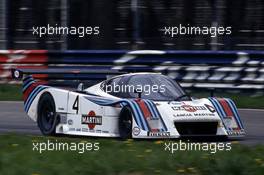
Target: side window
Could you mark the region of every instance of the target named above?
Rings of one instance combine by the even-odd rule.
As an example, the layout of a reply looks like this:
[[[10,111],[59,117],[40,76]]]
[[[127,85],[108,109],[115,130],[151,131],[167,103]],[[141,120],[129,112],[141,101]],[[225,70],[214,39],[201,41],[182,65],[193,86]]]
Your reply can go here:
[[[120,94],[119,89],[120,83],[122,79],[122,77],[116,77],[118,78],[114,78],[107,81],[106,82],[104,85],[104,91],[114,96],[118,96],[119,92]]]

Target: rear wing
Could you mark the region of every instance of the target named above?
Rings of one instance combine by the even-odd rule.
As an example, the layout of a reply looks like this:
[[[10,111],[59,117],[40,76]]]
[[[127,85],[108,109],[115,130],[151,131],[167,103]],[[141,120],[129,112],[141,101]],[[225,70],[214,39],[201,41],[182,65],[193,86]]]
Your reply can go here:
[[[87,70],[69,69],[54,69],[50,68],[52,69],[46,69],[42,70],[36,69],[11,69],[12,78],[14,79],[21,80],[23,79],[24,75],[44,74],[51,75],[76,75],[83,74],[100,75],[98,74],[104,75],[111,76],[123,74],[127,73],[125,72],[121,72],[117,70],[112,70],[96,69],[92,70],[92,69]]]

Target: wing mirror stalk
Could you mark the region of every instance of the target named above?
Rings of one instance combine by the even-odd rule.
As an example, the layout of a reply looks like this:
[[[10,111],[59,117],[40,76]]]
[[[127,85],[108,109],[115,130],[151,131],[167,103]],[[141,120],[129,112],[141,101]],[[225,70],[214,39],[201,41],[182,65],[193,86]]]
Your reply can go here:
[[[137,93],[138,94],[138,98],[140,98],[141,100],[142,95],[142,91],[139,91],[135,89],[134,93]]]

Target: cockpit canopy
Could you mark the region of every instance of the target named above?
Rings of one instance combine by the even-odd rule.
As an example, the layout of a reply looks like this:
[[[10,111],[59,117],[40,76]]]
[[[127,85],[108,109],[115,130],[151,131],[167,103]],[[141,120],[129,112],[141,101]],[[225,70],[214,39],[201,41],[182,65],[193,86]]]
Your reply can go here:
[[[171,101],[178,100],[182,97],[186,97],[185,93],[179,84],[169,77],[161,74],[155,74],[131,74],[120,76],[107,80],[102,84],[101,88],[106,92],[111,95],[121,98],[136,98],[140,95],[144,99],[148,99],[156,101]]]

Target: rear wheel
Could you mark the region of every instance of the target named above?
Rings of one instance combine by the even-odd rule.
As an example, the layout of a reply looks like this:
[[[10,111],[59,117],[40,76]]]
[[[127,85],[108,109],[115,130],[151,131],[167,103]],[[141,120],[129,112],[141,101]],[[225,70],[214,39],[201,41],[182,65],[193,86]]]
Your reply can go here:
[[[119,129],[120,137],[123,139],[127,139],[132,138],[132,113],[130,108],[128,107],[123,107],[120,113],[119,120]]]
[[[46,92],[41,95],[38,105],[38,115],[37,122],[39,127],[41,131],[44,135],[55,135],[55,130],[57,121],[56,116],[56,109],[54,100],[51,94],[47,92]]]

